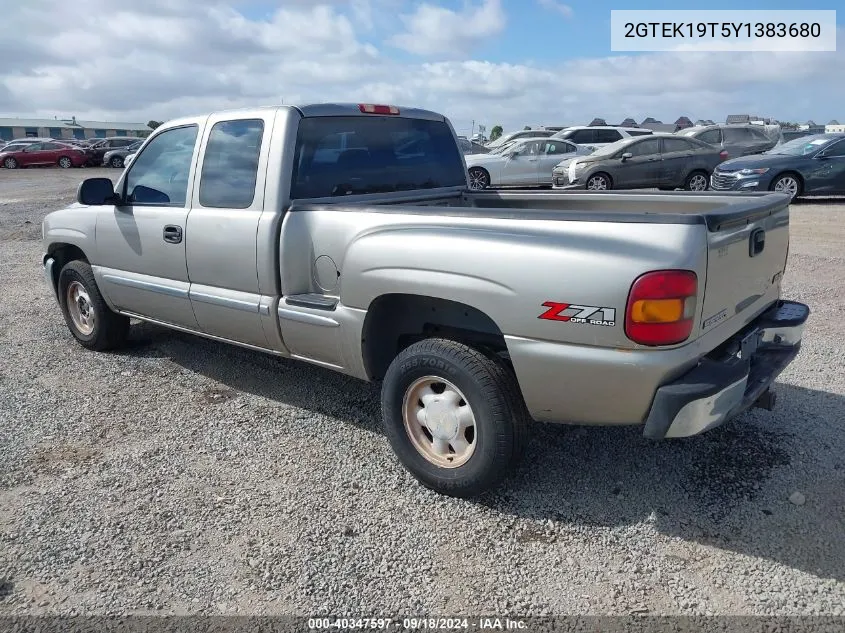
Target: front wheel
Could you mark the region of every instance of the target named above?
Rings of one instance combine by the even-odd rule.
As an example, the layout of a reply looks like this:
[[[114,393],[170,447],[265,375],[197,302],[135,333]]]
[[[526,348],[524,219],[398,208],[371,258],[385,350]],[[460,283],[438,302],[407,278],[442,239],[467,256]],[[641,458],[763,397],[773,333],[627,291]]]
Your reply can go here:
[[[110,159],[110,163],[111,167],[116,168],[121,168],[124,166],[124,162],[122,157],[118,156],[115,156]]]
[[[73,335],[82,346],[95,351],[104,351],[118,347],[124,343],[127,337],[129,328],[129,318],[111,311],[98,289],[91,267],[87,262],[76,260],[65,265],[60,272],[58,282],[58,292],[59,302],[67,325]]]
[[[459,497],[472,497],[497,486],[507,475],[520,457],[526,443],[530,420],[513,373],[498,357],[489,356],[464,344],[450,340],[432,338],[413,344],[398,355],[388,369],[382,387],[382,409],[385,432],[396,455],[405,468],[425,486],[442,494]]]
[[[801,192],[801,184],[797,176],[790,173],[779,175],[773,182],[770,187],[772,191],[781,192],[789,194],[791,199],[795,199]]]
[[[18,167],[18,163],[16,159],[13,157],[8,157],[4,160],[3,164],[5,168],[10,169],[15,169]]]
[[[591,175],[587,180],[585,189],[597,191],[607,190],[611,189],[612,185],[610,177],[602,173]]]
[[[57,164],[60,168],[67,169],[72,167],[73,165],[72,159],[66,156],[58,158]]]
[[[473,167],[468,170],[470,184],[470,188],[476,190],[484,189],[490,186],[490,175],[485,169],[478,167]]]

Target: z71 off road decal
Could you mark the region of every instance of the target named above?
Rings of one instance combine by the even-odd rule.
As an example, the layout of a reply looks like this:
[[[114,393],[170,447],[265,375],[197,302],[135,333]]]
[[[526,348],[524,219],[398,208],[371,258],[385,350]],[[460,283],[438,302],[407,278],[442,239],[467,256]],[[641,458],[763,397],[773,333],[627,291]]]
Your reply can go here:
[[[616,309],[608,307],[590,306],[548,301],[541,304],[548,309],[537,318],[548,320],[560,321],[578,324],[583,324],[612,327],[616,325]]]

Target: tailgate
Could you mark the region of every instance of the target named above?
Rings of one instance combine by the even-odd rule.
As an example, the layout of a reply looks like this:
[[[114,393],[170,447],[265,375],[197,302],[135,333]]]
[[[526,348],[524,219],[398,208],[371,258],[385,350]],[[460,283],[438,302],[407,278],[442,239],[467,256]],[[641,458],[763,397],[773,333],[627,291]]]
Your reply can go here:
[[[708,260],[700,332],[704,334],[719,325],[734,319],[737,330],[779,296],[781,279],[785,268],[789,242],[789,201],[786,196],[774,198],[769,194],[766,200],[759,198],[750,200],[746,197],[738,199],[737,208],[720,215],[708,217]]]

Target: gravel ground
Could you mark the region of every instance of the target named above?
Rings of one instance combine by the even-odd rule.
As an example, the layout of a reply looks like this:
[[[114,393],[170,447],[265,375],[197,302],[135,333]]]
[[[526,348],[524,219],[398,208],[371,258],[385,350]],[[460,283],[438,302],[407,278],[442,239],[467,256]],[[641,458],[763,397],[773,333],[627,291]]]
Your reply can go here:
[[[845,614],[845,368],[842,362],[845,333],[845,204],[814,201],[793,206],[792,244],[784,294],[808,302],[813,310],[802,353],[779,380],[779,407],[773,414],[758,410],[704,436],[668,443],[649,443],[635,430],[539,426],[524,464],[505,487],[481,500],[457,501],[425,491],[398,466],[379,428],[377,391],[368,385],[316,368],[145,325],[134,326],[131,347],[122,353],[92,354],[74,343],[40,274],[40,222],[44,214],[71,200],[80,178],[116,170],[0,170],[0,248],[4,296],[0,316],[0,614],[85,613],[213,613],[407,615],[430,614],[622,614],[635,611],[665,614]]]

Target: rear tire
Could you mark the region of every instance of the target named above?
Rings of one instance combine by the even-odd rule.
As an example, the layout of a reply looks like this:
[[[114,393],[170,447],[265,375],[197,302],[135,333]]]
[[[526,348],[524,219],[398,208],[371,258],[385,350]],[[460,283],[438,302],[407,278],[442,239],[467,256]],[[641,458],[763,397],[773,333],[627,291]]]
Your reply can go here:
[[[487,189],[490,185],[491,181],[489,172],[481,167],[473,167],[468,170],[470,185],[470,189],[477,190]]]
[[[4,160],[3,164],[5,168],[10,169],[15,169],[18,167],[18,163],[16,159],[13,157],[8,157]]]
[[[685,180],[684,185],[684,189],[688,191],[705,191],[708,189],[709,185],[707,173],[701,170],[697,170],[690,173]]]
[[[114,168],[122,168],[124,165],[123,157],[122,159],[120,156],[115,156],[110,159],[110,166]]]
[[[70,262],[63,267],[59,275],[57,292],[61,308],[67,325],[73,335],[82,346],[95,351],[104,351],[120,347],[127,339],[130,322],[129,318],[111,311],[99,291],[90,265],[86,261],[76,260]]]
[[[400,463],[423,485],[442,494],[458,497],[476,496],[499,485],[518,462],[528,441],[530,419],[513,373],[502,361],[456,341],[433,338],[415,343],[401,352],[388,368],[382,387],[382,410],[385,433]]]
[[[66,156],[63,156],[58,159],[57,163],[58,167],[65,169],[71,168],[73,165],[72,159]]]

